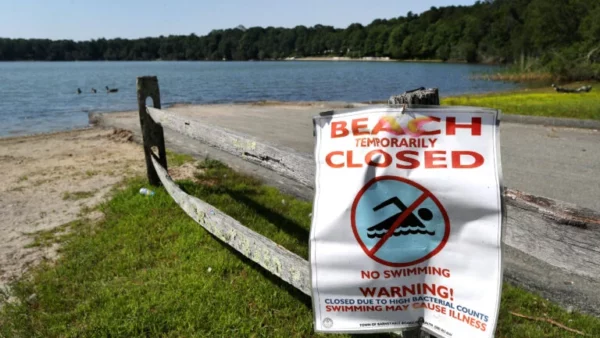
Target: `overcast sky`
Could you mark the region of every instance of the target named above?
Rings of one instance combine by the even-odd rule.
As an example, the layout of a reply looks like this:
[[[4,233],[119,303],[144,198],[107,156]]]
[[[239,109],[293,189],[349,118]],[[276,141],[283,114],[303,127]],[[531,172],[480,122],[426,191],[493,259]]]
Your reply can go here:
[[[280,0],[172,0],[168,1],[156,0],[0,0],[0,37],[21,38],[40,38],[86,40],[94,38],[132,38],[176,34],[188,35],[192,33],[199,35],[205,35],[213,29],[230,28],[242,25],[247,27],[260,26],[293,27],[297,25],[311,26],[317,24],[321,24],[344,28],[355,22],[366,24],[377,18],[390,18],[405,16],[407,12],[421,13],[432,6],[465,5],[473,4],[476,0],[421,0],[417,1],[395,0],[346,0],[342,1],[324,0],[302,0],[298,1]]]

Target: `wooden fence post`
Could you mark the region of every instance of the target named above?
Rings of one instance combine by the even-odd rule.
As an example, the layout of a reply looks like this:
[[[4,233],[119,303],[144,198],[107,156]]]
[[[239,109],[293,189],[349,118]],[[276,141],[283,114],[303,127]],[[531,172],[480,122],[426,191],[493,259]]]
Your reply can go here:
[[[160,180],[153,165],[151,157],[153,153],[152,147],[158,147],[158,154],[157,161],[167,170],[167,165],[166,152],[164,138],[163,127],[154,121],[148,114],[146,108],[146,100],[149,96],[153,102],[153,108],[161,109],[160,95],[157,77],[154,76],[137,77],[137,96],[141,129],[142,133],[144,150],[147,169],[147,176],[150,184],[154,186],[161,186]]]
[[[434,105],[438,105],[440,104],[438,88],[427,88],[421,87],[416,89],[405,92],[399,95],[390,97],[388,103],[393,105],[402,104]]]
[[[391,105],[398,105],[405,104],[409,105],[413,104],[420,105],[440,105],[438,88],[427,88],[421,87],[416,89],[408,91],[396,96],[391,96],[388,102]],[[424,332],[418,328],[416,329],[402,332],[402,337],[405,338],[436,338],[435,337]]]

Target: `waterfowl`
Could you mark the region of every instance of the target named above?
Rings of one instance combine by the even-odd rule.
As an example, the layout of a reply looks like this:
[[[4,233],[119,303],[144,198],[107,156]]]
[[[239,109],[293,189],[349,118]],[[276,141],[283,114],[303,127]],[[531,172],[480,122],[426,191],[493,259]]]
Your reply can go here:
[[[77,89],[77,94],[81,94],[82,92],[80,88]]]
[[[94,88],[92,88],[91,91],[92,93],[96,93],[98,91]]]
[[[108,86],[104,87],[106,88],[107,93],[113,93],[118,92],[118,88],[109,88]]]

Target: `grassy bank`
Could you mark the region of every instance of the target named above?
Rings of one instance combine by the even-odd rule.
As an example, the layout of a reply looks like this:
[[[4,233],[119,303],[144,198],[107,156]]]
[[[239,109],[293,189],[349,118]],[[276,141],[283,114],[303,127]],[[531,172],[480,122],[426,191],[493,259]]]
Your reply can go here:
[[[163,189],[158,189],[152,198],[138,194],[139,187],[148,186],[142,178],[127,182],[115,195],[113,199],[100,207],[106,217],[99,222],[81,221],[69,225],[70,233],[38,234],[37,245],[49,245],[56,241],[62,242],[61,258],[54,264],[42,265],[12,287],[18,301],[9,302],[0,312],[0,337],[168,336],[173,337],[311,337],[313,333],[310,298],[275,278],[215,239],[182,212]],[[196,178],[178,182],[187,192],[204,200],[297,254],[307,258],[311,204],[291,198],[248,177],[238,174],[216,161],[206,161],[200,164]],[[575,335],[550,323],[521,318],[509,312],[551,319],[594,336],[600,336],[600,320],[575,313],[567,313],[541,298],[507,285],[504,289],[498,337],[570,337]],[[176,161],[184,162],[186,158],[178,157]]]
[[[462,105],[488,107],[500,109],[506,114],[515,114],[554,117],[560,117],[586,119],[600,120],[600,89],[597,84],[592,84],[593,88],[591,92],[574,94],[555,92],[551,87],[540,89],[528,89],[519,91],[499,93],[468,95],[444,98],[441,102],[442,105]],[[575,88],[581,85],[580,83],[567,86]]]
[[[551,81],[554,77],[551,73],[547,72],[517,72],[505,71],[503,72],[478,74],[472,77],[475,79],[481,79],[495,81],[520,82],[547,82]]]

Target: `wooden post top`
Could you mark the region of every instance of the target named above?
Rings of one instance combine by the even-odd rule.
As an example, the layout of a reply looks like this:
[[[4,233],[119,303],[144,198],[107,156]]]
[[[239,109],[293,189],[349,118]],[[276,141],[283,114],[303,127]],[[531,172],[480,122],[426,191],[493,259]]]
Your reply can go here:
[[[395,105],[400,104],[409,104],[432,105],[438,105],[440,104],[438,88],[427,88],[421,87],[416,89],[407,91],[399,95],[391,96],[387,103]]]

